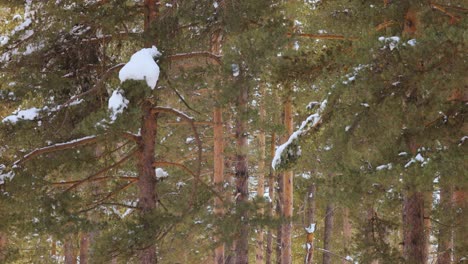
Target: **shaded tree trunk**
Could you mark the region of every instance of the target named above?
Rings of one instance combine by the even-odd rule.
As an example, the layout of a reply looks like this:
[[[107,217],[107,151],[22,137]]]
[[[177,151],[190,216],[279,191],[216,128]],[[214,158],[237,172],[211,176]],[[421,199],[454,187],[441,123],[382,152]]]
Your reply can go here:
[[[453,237],[454,245],[454,263],[463,263],[463,258],[468,258],[468,220],[468,193],[465,188],[465,186],[455,186],[453,194],[452,199],[454,214],[454,220],[452,224],[454,227]]]
[[[265,131],[263,127],[263,123],[265,122],[266,113],[265,106],[265,102],[266,94],[264,85],[261,85],[260,90],[261,99],[259,113],[260,118],[259,119],[262,126],[259,133],[258,137],[259,143],[259,154],[258,169],[258,173],[257,194],[258,198],[263,199],[264,195],[265,175],[266,144],[266,140]],[[264,258],[264,238],[263,229],[259,228],[258,230],[256,248],[256,264],[263,264]],[[264,212],[263,204],[258,212],[259,216],[263,216]]]
[[[403,234],[404,244],[403,251],[404,257],[407,263],[422,264],[427,262],[426,234],[424,228],[424,194],[421,192],[409,192],[404,196],[403,215],[403,226],[404,236]]]
[[[332,264],[331,259],[332,255],[329,252],[332,250],[331,247],[333,229],[334,213],[333,203],[328,203],[326,207],[325,223],[324,232],[324,243],[323,250],[324,248],[323,259],[323,264]]]
[[[292,232],[293,201],[293,172],[289,170],[284,172],[283,181],[283,201],[282,216],[284,217],[284,221],[282,225],[281,242],[281,264],[291,264],[292,262],[291,238]],[[288,95],[284,104],[284,123],[287,133],[283,142],[287,141],[289,137],[293,132],[292,98],[288,88]]]
[[[248,93],[248,89],[242,82],[237,100],[238,110],[236,124],[236,144],[237,148],[235,169],[236,181],[236,204],[240,214],[240,220],[239,237],[236,242],[236,264],[248,264],[248,249],[249,227],[246,222],[248,219],[248,214],[246,206],[248,202],[248,174],[247,153],[248,149],[247,132],[247,113]]]
[[[441,212],[440,217],[440,222],[444,224],[438,224],[438,244],[437,253],[438,251],[437,260],[437,264],[451,264],[453,246],[452,237],[452,227],[453,221],[452,214],[453,216],[452,203],[452,189],[448,186],[443,186],[440,191],[440,208]]]
[[[315,184],[311,184],[308,189],[307,194],[306,192],[307,210],[307,215],[306,219],[305,224],[306,227],[310,227],[311,225],[315,225],[316,206],[315,202],[316,192],[316,188]],[[313,262],[314,248],[314,238],[315,234],[316,233],[312,232],[311,233],[306,231],[306,254],[304,263],[307,264],[312,264]]]
[[[157,206],[156,179],[155,170],[152,164],[154,163],[156,133],[157,129],[156,116],[151,112],[152,104],[148,101],[144,101],[142,105],[142,113],[143,113],[141,129],[141,139],[138,143],[137,164],[139,175],[138,186],[139,192],[138,196],[139,200],[139,205],[143,218],[147,215],[153,214]],[[144,248],[140,253],[140,263],[144,264],[157,263],[156,250],[154,243],[148,241]],[[145,220],[143,224],[146,229],[152,224]]]
[[[272,218],[274,217],[274,213],[275,195],[275,176],[274,172],[271,167],[270,170],[270,174],[268,180],[269,196],[270,200],[268,206],[268,215]],[[267,264],[271,264],[272,262],[273,246],[273,229],[269,227],[268,231],[266,243],[266,248],[265,263]],[[276,135],[273,131],[271,138],[270,153],[271,157],[273,157],[275,152]]]
[[[77,262],[76,248],[75,245],[74,237],[71,233],[71,235],[67,235],[67,236],[64,242],[64,263],[67,264],[76,264]]]
[[[349,254],[350,250],[349,250],[352,234],[352,228],[351,223],[349,217],[349,208],[344,208],[343,211],[343,242],[344,252],[347,256]],[[345,264],[350,262],[346,260],[342,260],[342,264]]]
[[[90,234],[86,232],[84,233],[82,233],[80,239],[80,254],[79,258],[80,260],[80,264],[88,264],[89,257],[90,239]]]

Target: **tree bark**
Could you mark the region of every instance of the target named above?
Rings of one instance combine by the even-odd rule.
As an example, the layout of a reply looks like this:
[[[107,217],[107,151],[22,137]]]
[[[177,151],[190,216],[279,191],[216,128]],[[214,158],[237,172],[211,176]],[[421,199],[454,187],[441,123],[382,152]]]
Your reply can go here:
[[[64,263],[67,264],[75,264],[77,263],[77,259],[75,243],[73,234],[70,234],[69,236],[68,234],[64,242]]]
[[[139,175],[138,185],[139,195],[139,205],[141,213],[143,216],[152,214],[157,206],[156,179],[155,170],[152,164],[155,162],[155,145],[157,126],[156,119],[157,115],[151,113],[152,103],[148,101],[144,101],[142,104],[142,113],[143,113],[141,129],[141,139],[138,143],[137,164]],[[140,253],[140,263],[145,264],[150,264],[157,263],[156,250],[155,244],[148,240],[148,244]],[[150,223],[145,221],[143,224],[145,228],[149,227]]]
[[[421,264],[426,263],[427,259],[426,236],[424,228],[424,194],[421,192],[409,192],[404,196],[403,215],[404,246],[403,251],[404,257],[407,263]]]
[[[80,254],[79,258],[80,260],[80,264],[88,264],[89,257],[90,239],[90,234],[85,232],[86,233],[82,233],[80,239],[80,250],[79,248]]]
[[[276,207],[276,211],[278,215],[282,217],[283,215],[283,187],[284,189],[283,182],[284,178],[283,173],[279,173],[277,176],[278,187],[277,192]],[[282,239],[283,226],[279,225],[277,229],[276,250],[276,263],[278,264],[282,264],[282,258],[281,260],[282,251],[282,247],[281,243]]]
[[[266,148],[266,140],[265,131],[262,124],[262,127],[258,135],[259,145],[259,153],[258,170],[257,193],[257,197],[260,199],[264,199],[265,170]],[[263,264],[264,258],[264,240],[263,229],[259,228],[258,230],[256,248],[256,264]],[[266,96],[265,91],[265,86],[261,84],[260,90],[261,100],[259,108],[260,123],[263,124],[265,121],[266,114],[265,105],[265,100]],[[258,212],[259,216],[262,216],[264,213],[263,203]]]
[[[352,234],[352,228],[351,223],[349,217],[349,208],[344,208],[343,211],[343,242],[344,252],[347,256],[348,255],[350,250],[349,250]],[[349,261],[345,260],[342,260],[342,264],[349,264]]]
[[[213,161],[214,170],[213,181],[216,191],[221,194],[223,192],[224,174],[224,134],[223,130],[222,107],[217,103],[213,109],[213,113],[214,153]],[[223,34],[222,30],[219,30],[212,34],[211,43],[211,52],[216,55],[221,53],[221,49]],[[225,256],[225,244],[219,244],[214,251],[214,264],[223,264]],[[219,198],[215,196],[214,207],[214,214],[220,219],[224,214],[223,201]],[[216,96],[219,102],[219,92],[215,90]],[[215,236],[215,242],[219,243],[219,238]]]
[[[235,169],[236,181],[236,205],[240,215],[240,228],[239,237],[236,242],[236,264],[248,264],[248,248],[249,228],[247,223],[248,215],[246,205],[248,202],[248,174],[247,153],[248,149],[247,132],[247,114],[248,92],[248,88],[242,83],[241,85],[237,101],[238,110],[236,124],[236,144],[237,148]]]
[[[453,216],[452,195],[452,189],[448,186],[443,186],[440,191],[440,208],[441,212],[440,217],[440,222],[445,224],[438,225],[438,246],[437,253],[438,251],[437,260],[437,264],[451,264],[453,246],[452,237],[452,227],[453,221],[452,214]]]
[[[452,197],[452,201],[454,208],[455,215],[454,216],[454,220],[452,224],[454,227],[454,239],[453,237],[454,245],[454,263],[463,263],[462,259],[468,257],[468,220],[468,193],[465,188],[465,186],[456,186],[453,193]]]
[[[290,170],[284,172],[283,185],[283,207],[282,214],[283,212],[284,221],[282,225],[281,244],[281,264],[291,264],[292,262],[291,238],[292,232],[293,201],[293,172]],[[288,140],[290,135],[293,133],[293,126],[292,103],[292,98],[290,94],[289,88],[288,91],[288,95],[284,104],[284,123],[287,133],[285,137],[284,142]]]
[[[8,240],[6,234],[2,232],[0,232],[0,263],[3,263],[7,256],[7,250]]]
[[[310,227],[311,225],[315,225],[316,206],[315,202],[316,192],[316,187],[314,183],[310,184],[310,185],[306,194],[307,208],[307,215],[306,219],[305,224],[306,227]],[[307,264],[312,264],[313,262],[314,248],[314,233],[310,233],[306,232],[306,255],[304,263]]]
[[[268,181],[269,195],[270,200],[268,206],[268,214],[272,219],[274,216],[275,193],[275,176],[274,172],[271,167],[270,169],[270,173]],[[273,233],[272,228],[269,228],[268,231],[266,244],[266,248],[265,263],[267,264],[271,264],[272,262],[273,244]],[[270,153],[271,157],[273,157],[275,152],[276,135],[273,131],[271,138]]]
[[[331,242],[333,230],[334,212],[333,204],[332,203],[328,203],[326,207],[325,223],[324,232],[324,244],[323,249],[324,247],[323,260],[323,264],[332,264],[331,259],[332,255],[329,253],[332,249],[331,248]]]

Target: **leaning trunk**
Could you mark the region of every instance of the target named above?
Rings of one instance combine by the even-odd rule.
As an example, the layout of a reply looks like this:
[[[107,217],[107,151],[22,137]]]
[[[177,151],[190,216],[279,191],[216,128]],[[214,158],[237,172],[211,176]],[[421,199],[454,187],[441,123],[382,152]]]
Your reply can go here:
[[[293,202],[293,172],[289,170],[284,172],[283,185],[283,197],[282,216],[284,217],[284,221],[282,225],[281,242],[281,264],[291,264],[292,262],[291,240],[292,230]],[[292,100],[291,95],[290,94],[284,103],[284,123],[287,133],[284,141],[285,143],[293,132]]]
[[[245,84],[241,84],[239,95],[237,100],[238,111],[236,125],[236,141],[237,149],[235,170],[236,180],[236,204],[240,214],[240,221],[239,236],[237,241],[235,250],[236,254],[236,264],[248,264],[248,245],[249,231],[248,224],[244,222],[248,219],[247,207],[248,197],[248,176],[247,153],[248,146],[247,137],[247,110],[248,90]]]
[[[155,211],[157,205],[156,180],[155,170],[152,164],[154,163],[156,131],[157,129],[156,116],[151,111],[152,105],[149,101],[144,101],[142,105],[142,112],[143,114],[141,132],[141,139],[138,144],[137,163],[139,175],[138,185],[139,195],[138,193],[140,211],[143,217],[150,215]],[[147,241],[142,248],[144,248],[140,253],[140,263],[145,264],[152,264],[157,262],[156,252],[156,248],[153,241]],[[144,221],[143,226],[149,229],[150,222]]]
[[[324,232],[324,243],[323,264],[331,264],[331,258],[332,256],[330,252],[331,252],[331,243],[333,228],[334,214],[334,210],[333,206],[330,202],[326,207],[325,223]]]
[[[424,228],[424,194],[421,192],[410,192],[404,197],[403,214],[404,240],[404,247],[403,251],[404,257],[407,263],[422,264],[427,262],[426,234]]]

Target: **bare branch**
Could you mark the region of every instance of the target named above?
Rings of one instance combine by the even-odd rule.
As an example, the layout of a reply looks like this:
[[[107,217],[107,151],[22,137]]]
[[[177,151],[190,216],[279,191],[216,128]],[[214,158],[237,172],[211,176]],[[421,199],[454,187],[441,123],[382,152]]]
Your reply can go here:
[[[221,65],[221,60],[222,56],[214,54],[210,52],[206,51],[199,51],[201,52],[181,53],[168,56],[164,58],[171,60],[172,61],[188,59],[199,57],[203,57],[211,60],[216,63],[214,64]]]

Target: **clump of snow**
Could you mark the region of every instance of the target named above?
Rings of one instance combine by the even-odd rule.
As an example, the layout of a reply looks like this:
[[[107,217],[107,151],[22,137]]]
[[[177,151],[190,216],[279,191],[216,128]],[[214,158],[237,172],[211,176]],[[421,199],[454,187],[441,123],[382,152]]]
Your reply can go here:
[[[13,171],[11,171],[5,172],[6,166],[4,164],[0,164],[0,185],[4,184],[5,180],[12,180],[15,175]]]
[[[108,107],[111,111],[111,115],[110,117],[112,121],[116,121],[118,114],[121,114],[127,106],[129,102],[123,95],[121,90],[114,90],[111,97],[109,99],[108,103]]]
[[[121,82],[128,80],[145,80],[147,84],[151,89],[155,89],[158,79],[159,79],[160,69],[154,59],[160,56],[161,54],[155,46],[151,48],[144,48],[132,55],[130,61],[120,70],[119,74],[119,78]]]
[[[430,158],[424,158],[419,152],[415,157],[410,159],[405,165],[404,167],[407,168],[412,165],[412,164],[417,162],[421,163],[421,167],[423,167],[428,164],[428,163],[430,160]]]
[[[310,234],[310,233],[314,233],[315,231],[316,224],[315,223],[311,223],[310,226],[305,228],[306,232]]]
[[[20,110],[13,113],[12,115],[8,116],[2,120],[2,123],[6,123],[10,122],[11,123],[15,123],[19,121],[20,120],[33,120],[37,118],[39,114],[40,109],[34,107],[29,109],[24,110]]]
[[[384,43],[383,49],[389,48],[391,51],[397,47],[400,41],[400,37],[397,36],[385,37],[382,36],[378,38],[379,41]]]
[[[158,179],[160,179],[167,178],[169,175],[166,171],[161,168],[156,168],[155,171],[157,180]]]
[[[376,170],[379,171],[386,169],[391,170],[393,168],[393,164],[392,163],[388,163],[388,164],[381,165],[376,167]]]
[[[238,64],[231,64],[232,74],[235,77],[239,76],[240,72],[240,69]]]
[[[416,39],[410,39],[412,40],[408,40],[407,43],[408,44],[411,46],[415,46],[417,43]]]

